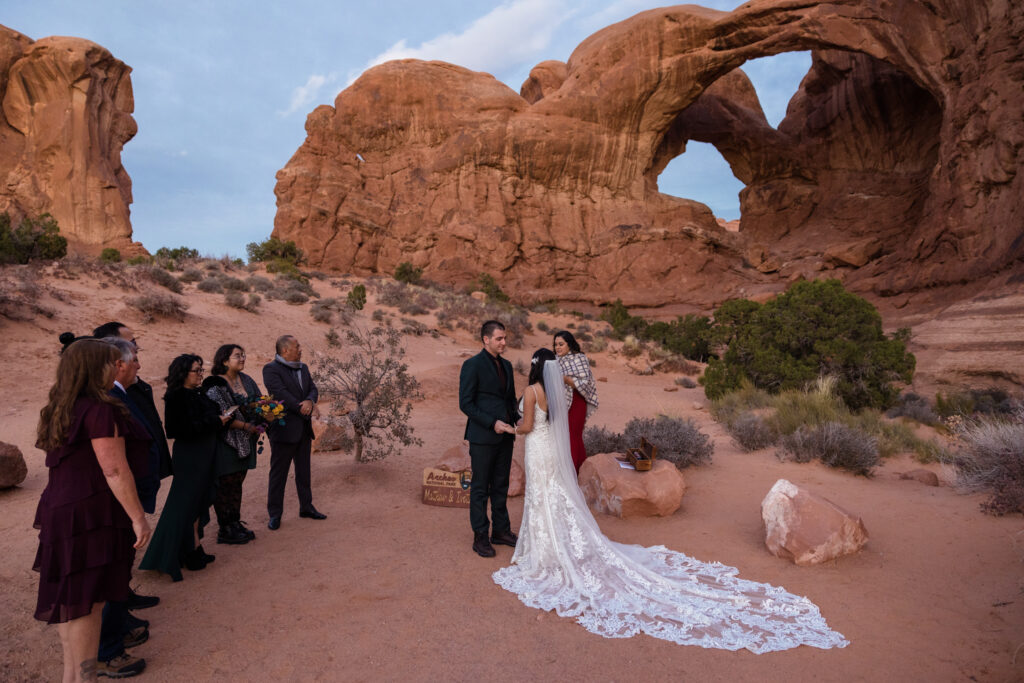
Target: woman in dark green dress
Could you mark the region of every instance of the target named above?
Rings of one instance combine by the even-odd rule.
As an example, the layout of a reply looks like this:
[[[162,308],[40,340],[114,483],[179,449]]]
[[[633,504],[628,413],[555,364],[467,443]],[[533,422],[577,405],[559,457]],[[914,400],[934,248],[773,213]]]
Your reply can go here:
[[[242,371],[245,366],[246,355],[243,348],[236,344],[225,344],[216,351],[211,368],[211,375],[203,381],[202,388],[206,396],[217,403],[222,413],[237,408],[218,441],[214,464],[216,487],[214,506],[219,527],[217,542],[225,544],[244,544],[255,538],[255,534],[242,523],[240,513],[243,484],[247,471],[256,467],[257,441],[260,430],[249,418],[250,405],[260,398],[260,389],[254,380]]]
[[[225,425],[233,417],[229,414],[222,414],[218,406],[200,391],[204,367],[201,357],[193,354],[183,354],[172,361],[168,370],[165,404],[165,424],[167,436],[174,439],[172,458],[174,474],[171,487],[150,545],[140,565],[140,569],[152,569],[169,574],[175,582],[182,580],[181,566],[194,571],[202,569],[215,558],[205,553],[201,544],[203,529],[209,520],[209,508],[213,499],[216,448]]]

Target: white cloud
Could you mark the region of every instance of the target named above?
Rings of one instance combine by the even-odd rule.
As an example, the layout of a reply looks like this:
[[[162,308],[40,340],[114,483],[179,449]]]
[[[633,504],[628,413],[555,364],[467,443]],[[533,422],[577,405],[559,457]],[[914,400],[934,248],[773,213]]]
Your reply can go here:
[[[544,53],[549,46],[556,31],[573,13],[562,0],[511,0],[476,20],[461,33],[446,33],[429,40],[416,47],[410,47],[404,39],[399,41],[369,61],[361,71],[349,73],[349,85],[366,69],[391,60],[408,58],[445,61],[476,70],[489,72],[495,75],[528,61],[549,58]]]
[[[334,74],[327,75],[317,74],[311,74],[304,85],[298,87],[293,90],[291,100],[288,108],[282,111],[278,112],[281,117],[286,117],[299,111],[305,111],[314,102],[325,85],[337,79]]]

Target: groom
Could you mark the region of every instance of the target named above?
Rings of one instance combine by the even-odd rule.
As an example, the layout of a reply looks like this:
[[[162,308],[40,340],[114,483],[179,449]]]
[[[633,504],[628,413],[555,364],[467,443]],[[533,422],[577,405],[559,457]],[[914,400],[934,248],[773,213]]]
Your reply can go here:
[[[506,328],[500,321],[488,320],[481,328],[482,351],[463,363],[460,375],[459,408],[468,418],[464,438],[469,441],[472,472],[470,499],[470,520],[474,533],[473,550],[482,557],[493,557],[496,553],[491,543],[515,546],[518,538],[512,531],[506,504],[514,442],[513,427],[518,418],[512,365],[500,355],[506,348]],[[493,534],[485,511],[489,497],[493,519]]]

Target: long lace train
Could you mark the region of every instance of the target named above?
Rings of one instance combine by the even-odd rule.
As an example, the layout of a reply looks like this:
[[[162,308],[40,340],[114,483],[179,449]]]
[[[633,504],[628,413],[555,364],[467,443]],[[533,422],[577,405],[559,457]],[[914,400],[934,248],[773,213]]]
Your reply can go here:
[[[563,401],[550,401],[551,419],[537,406],[534,429],[526,438],[525,466],[527,481],[523,518],[512,564],[493,573],[494,582],[517,595],[526,605],[570,617],[596,635],[619,638],[643,633],[681,644],[733,650],[744,649],[759,653],[788,649],[804,644],[821,648],[843,647],[848,644],[842,635],[830,629],[814,603],[778,587],[737,578],[737,569],[716,562],[706,563],[661,546],[645,547],[610,542],[600,531],[579,490],[569,451]],[[556,363],[548,362],[545,368],[545,386],[559,388],[561,381]]]

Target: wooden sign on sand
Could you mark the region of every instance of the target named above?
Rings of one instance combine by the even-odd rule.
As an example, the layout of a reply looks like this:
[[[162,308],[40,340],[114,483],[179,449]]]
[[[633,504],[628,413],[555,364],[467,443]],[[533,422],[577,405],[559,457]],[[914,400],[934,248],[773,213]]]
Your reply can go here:
[[[423,470],[422,503],[436,506],[469,508],[470,488],[463,489],[462,484],[463,474],[459,472],[453,472],[432,468],[427,468]],[[470,472],[465,472],[465,479],[468,483]]]

